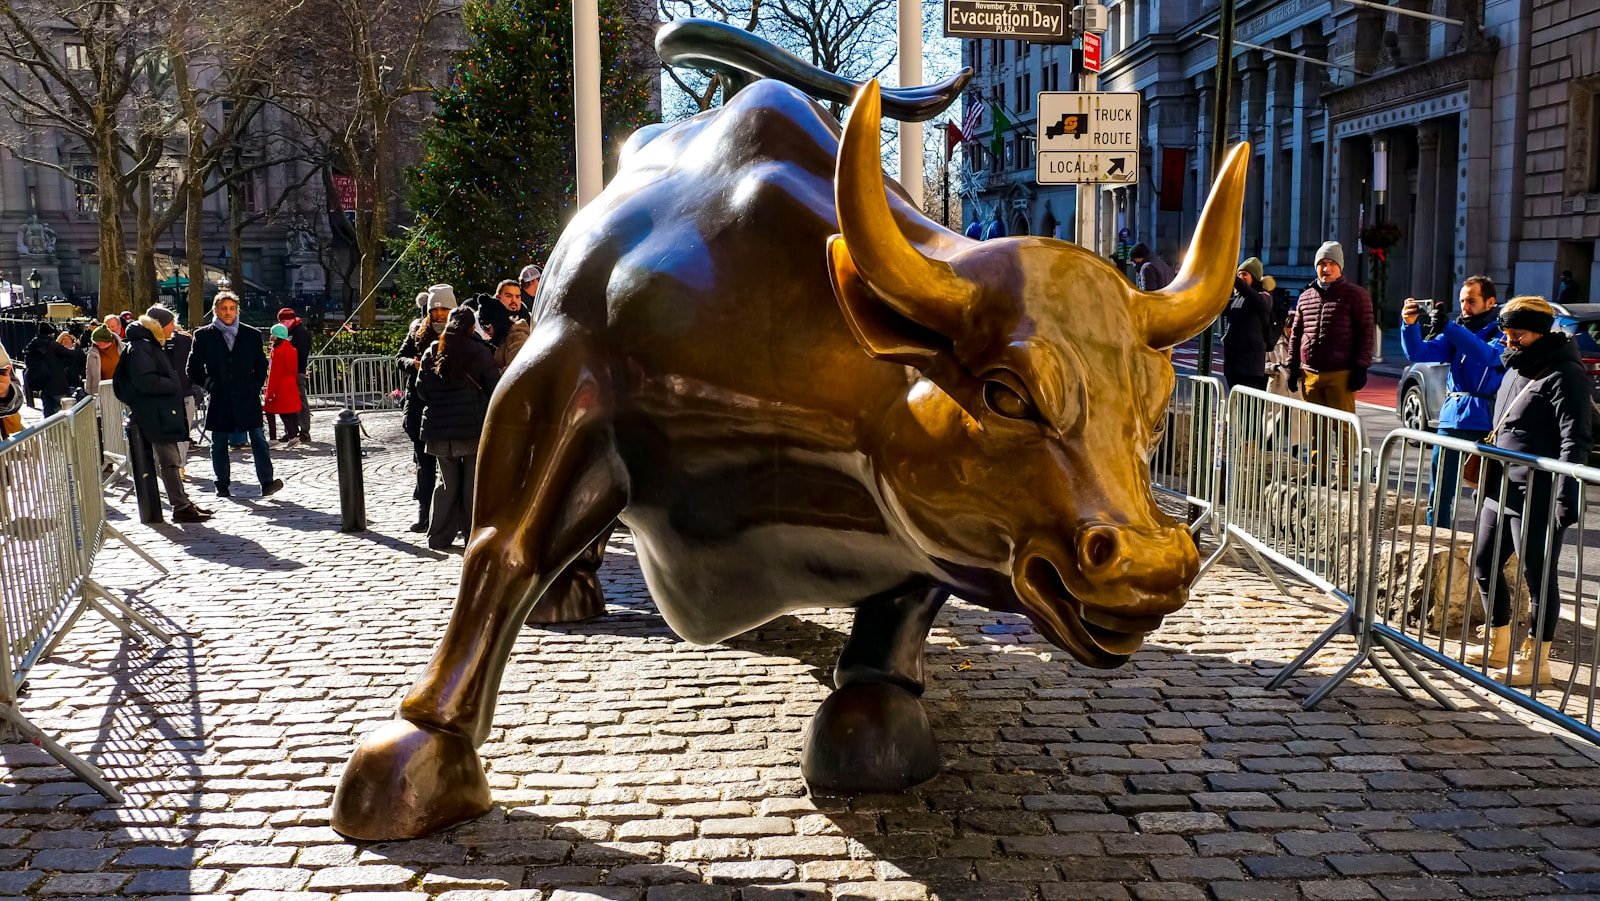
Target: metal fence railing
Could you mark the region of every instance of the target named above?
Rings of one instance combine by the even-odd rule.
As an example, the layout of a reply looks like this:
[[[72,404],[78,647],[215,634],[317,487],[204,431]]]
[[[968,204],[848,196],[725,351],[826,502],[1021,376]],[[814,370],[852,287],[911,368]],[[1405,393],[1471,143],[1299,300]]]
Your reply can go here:
[[[1221,382],[1213,377],[1179,374],[1164,420],[1163,430],[1151,459],[1152,487],[1159,493],[1185,501],[1191,512],[1191,533],[1197,535],[1209,525],[1215,527],[1219,485],[1220,452],[1222,439],[1223,392]]]
[[[96,582],[91,573],[94,560],[108,535],[121,536],[106,520],[101,473],[105,464],[97,420],[98,398],[87,398],[0,444],[0,723],[43,748],[107,798],[120,801],[120,795],[97,767],[58,744],[19,712],[17,700],[33,666],[52,651],[87,609],[92,609],[130,636],[135,625],[165,643],[171,636]],[[162,571],[166,571],[136,546],[121,538],[131,549]]]
[[[398,409],[403,385],[394,356],[376,355],[354,355],[350,356],[311,356],[307,369],[309,387],[307,401],[315,409],[337,409],[347,407],[358,410]]]
[[[1597,678],[1600,673],[1600,546],[1600,512],[1589,505],[1600,495],[1600,470],[1529,456],[1425,432],[1400,429],[1387,436],[1380,450],[1368,548],[1371,577],[1362,598],[1356,655],[1308,699],[1308,706],[1324,697],[1379,648],[1404,663],[1410,654],[1453,677],[1486,690],[1599,744]],[[1464,485],[1463,470],[1476,458],[1482,480],[1477,491]],[[1510,627],[1495,642],[1496,622]],[[1446,707],[1450,702],[1430,691]]]

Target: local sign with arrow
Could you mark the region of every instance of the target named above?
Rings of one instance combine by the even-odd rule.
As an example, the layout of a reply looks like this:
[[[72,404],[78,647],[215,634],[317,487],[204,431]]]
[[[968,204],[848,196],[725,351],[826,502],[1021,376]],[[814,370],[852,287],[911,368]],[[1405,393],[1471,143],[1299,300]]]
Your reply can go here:
[[[1039,184],[1132,183],[1137,181],[1140,164],[1139,148],[1140,96],[1137,92],[1040,92],[1037,99],[1038,121],[1043,130],[1037,144],[1036,179]]]

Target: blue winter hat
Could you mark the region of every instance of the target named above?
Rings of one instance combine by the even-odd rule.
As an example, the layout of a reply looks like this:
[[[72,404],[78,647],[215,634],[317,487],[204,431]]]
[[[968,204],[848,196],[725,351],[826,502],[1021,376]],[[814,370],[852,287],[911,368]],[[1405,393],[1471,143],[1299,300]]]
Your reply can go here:
[[[270,333],[272,337],[284,340],[289,340],[289,332],[287,327],[283,323],[278,323],[271,326]]]

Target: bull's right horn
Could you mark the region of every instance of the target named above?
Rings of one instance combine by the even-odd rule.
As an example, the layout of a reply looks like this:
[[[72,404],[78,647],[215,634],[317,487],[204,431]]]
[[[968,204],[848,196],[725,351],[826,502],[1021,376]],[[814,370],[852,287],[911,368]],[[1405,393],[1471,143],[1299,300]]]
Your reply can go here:
[[[1158,350],[1173,346],[1195,336],[1221,314],[1227,303],[1238,267],[1242,211],[1250,152],[1249,143],[1240,143],[1229,152],[1201,215],[1182,269],[1169,287],[1160,291],[1141,293],[1138,304],[1144,311],[1143,334],[1148,345]]]
[[[861,88],[844,129],[837,162],[835,186],[838,221],[845,245],[860,276],[881,300],[903,316],[946,337],[960,335],[965,309],[974,292],[972,284],[961,278],[947,262],[928,257],[905,238],[888,205],[880,153],[881,104],[878,81],[874,78]]]

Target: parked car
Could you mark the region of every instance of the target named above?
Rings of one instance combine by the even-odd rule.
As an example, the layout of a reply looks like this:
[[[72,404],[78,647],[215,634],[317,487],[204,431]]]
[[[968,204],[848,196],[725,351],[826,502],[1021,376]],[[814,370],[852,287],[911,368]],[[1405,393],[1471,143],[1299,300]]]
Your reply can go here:
[[[1405,427],[1429,431],[1437,430],[1439,412],[1447,396],[1448,363],[1412,363],[1404,370],[1397,386],[1396,414]],[[1573,336],[1597,393],[1600,394],[1600,304],[1553,304],[1556,314],[1555,327]]]

